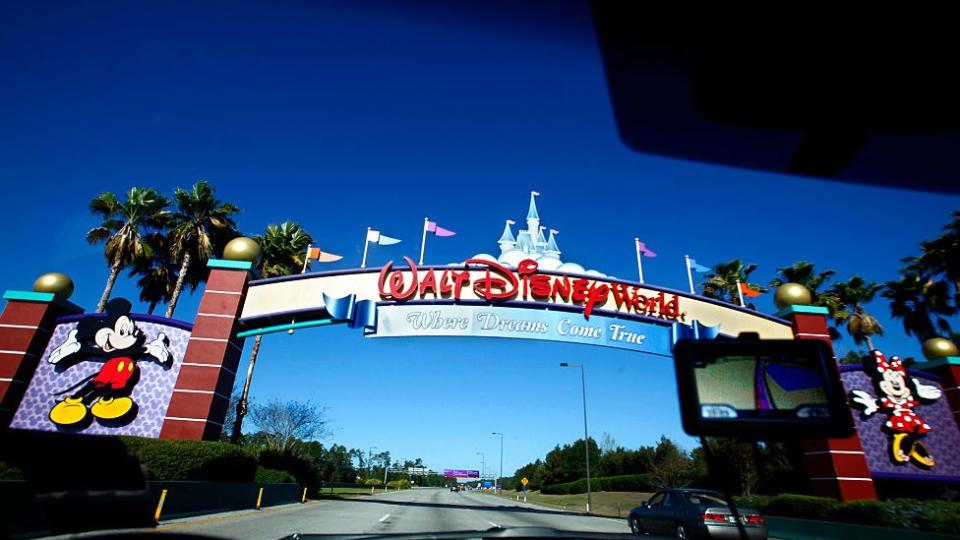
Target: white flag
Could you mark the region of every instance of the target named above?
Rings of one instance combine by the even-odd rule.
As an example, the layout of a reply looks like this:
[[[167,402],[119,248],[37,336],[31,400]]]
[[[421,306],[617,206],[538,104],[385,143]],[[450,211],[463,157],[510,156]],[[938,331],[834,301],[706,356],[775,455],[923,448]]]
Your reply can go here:
[[[367,242],[371,242],[376,243],[379,245],[392,245],[401,242],[401,240],[384,235],[379,231],[370,229],[372,230],[368,230],[367,238]]]

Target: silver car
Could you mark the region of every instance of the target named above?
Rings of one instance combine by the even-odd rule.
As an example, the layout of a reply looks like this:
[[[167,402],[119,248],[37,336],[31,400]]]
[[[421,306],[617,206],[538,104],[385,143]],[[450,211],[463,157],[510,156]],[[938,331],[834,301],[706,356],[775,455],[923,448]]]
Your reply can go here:
[[[633,534],[653,534],[674,536],[679,539],[692,539],[699,538],[740,540],[741,536],[735,519],[726,500],[721,494],[711,491],[692,489],[673,489],[656,493],[650,500],[631,510],[627,520]],[[763,517],[756,511],[745,508],[737,508],[741,523],[749,540],[767,540],[767,533]]]

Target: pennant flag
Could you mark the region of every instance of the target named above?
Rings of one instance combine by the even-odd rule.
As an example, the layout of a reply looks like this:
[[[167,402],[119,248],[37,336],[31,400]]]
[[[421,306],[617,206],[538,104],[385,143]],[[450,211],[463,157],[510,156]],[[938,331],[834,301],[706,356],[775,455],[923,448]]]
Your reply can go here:
[[[367,237],[367,242],[371,242],[375,243],[379,245],[391,245],[396,244],[401,242],[401,240],[384,235],[379,231],[370,229],[372,230],[368,230]]]
[[[691,269],[695,271],[701,273],[708,272],[711,270],[708,267],[698,264],[694,259],[690,258],[689,261]]]
[[[637,248],[639,252],[643,255],[647,257],[655,257],[657,256],[655,252],[653,252],[647,248],[644,242],[637,242]]]
[[[307,258],[311,260],[315,260],[319,262],[334,262],[344,258],[341,256],[326,252],[323,252],[320,248],[316,247],[309,247],[308,249]]]
[[[431,221],[427,221],[427,232],[430,232],[440,237],[445,237],[454,236],[456,232],[438,226],[436,222]]]
[[[748,297],[753,298],[760,296],[762,293],[749,288],[747,284],[740,282],[739,285],[741,291],[743,295]]]

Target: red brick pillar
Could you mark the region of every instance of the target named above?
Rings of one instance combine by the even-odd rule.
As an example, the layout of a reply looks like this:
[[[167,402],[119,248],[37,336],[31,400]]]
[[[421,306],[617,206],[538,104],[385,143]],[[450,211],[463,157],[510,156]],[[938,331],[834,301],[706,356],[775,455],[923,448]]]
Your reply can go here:
[[[869,469],[859,436],[856,433],[848,437],[802,441],[803,459],[813,492],[817,495],[837,498],[843,501],[866,499],[877,499],[877,494]],[[796,339],[818,339],[828,344],[833,353],[832,342],[829,335],[826,317],[828,312],[826,308],[802,305],[792,305],[781,310],[777,315],[791,322]]]
[[[941,386],[954,419],[960,428],[960,357],[954,356],[947,356],[916,364],[910,367],[913,369],[919,369],[936,375],[941,377]]]
[[[251,273],[252,262],[214,259],[207,264],[210,270],[193,328],[160,434],[161,439],[217,440],[220,436],[243,347],[244,340],[236,336],[238,319],[241,313]]]
[[[83,309],[63,299],[57,298],[54,293],[25,291],[6,291],[3,296],[7,303],[0,317],[0,428],[6,428],[18,407],[29,382],[49,341],[55,318],[65,315],[80,313]]]

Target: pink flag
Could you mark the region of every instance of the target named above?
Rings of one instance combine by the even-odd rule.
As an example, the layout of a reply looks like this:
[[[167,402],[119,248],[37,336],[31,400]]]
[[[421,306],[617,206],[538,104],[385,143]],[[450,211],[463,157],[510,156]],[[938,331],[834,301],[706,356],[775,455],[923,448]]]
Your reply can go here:
[[[638,242],[637,245],[638,251],[643,255],[647,257],[656,257],[656,253],[648,249],[643,242]]]
[[[452,231],[438,226],[436,222],[428,221],[427,224],[427,232],[433,233],[437,236],[442,237],[447,237],[455,235],[456,233]]]

